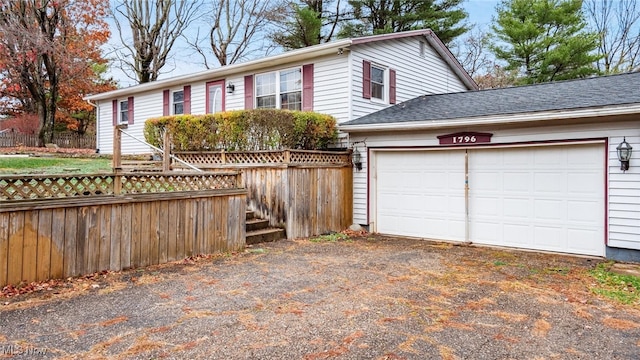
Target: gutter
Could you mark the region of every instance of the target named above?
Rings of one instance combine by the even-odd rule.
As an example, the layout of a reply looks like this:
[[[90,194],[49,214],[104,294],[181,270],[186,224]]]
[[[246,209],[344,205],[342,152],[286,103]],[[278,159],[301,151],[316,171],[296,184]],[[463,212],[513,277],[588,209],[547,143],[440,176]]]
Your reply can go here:
[[[512,124],[524,124],[541,121],[546,122],[556,120],[592,118],[622,115],[633,115],[640,114],[640,103],[632,106],[624,105],[613,107],[609,107],[582,109],[570,111],[559,110],[534,113],[529,113],[463,118],[398,122],[384,123],[374,123],[354,125],[339,125],[339,130],[350,133],[367,132],[400,131],[409,131],[439,129],[451,128],[463,126],[497,125]]]

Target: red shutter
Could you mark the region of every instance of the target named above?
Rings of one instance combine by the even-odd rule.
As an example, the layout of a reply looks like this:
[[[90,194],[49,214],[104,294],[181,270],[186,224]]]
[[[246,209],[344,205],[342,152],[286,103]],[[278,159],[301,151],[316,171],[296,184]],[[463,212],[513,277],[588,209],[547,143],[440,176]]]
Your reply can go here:
[[[396,102],[396,71],[390,68],[389,73],[389,103],[391,104],[395,104]]]
[[[128,97],[127,101],[128,103],[128,124],[134,124],[134,98],[132,97]]]
[[[186,114],[190,114],[191,112],[191,87],[190,85],[186,85],[183,89],[183,102],[184,100],[183,107],[183,113]]]
[[[244,89],[245,105],[245,109],[253,109],[254,106],[253,101],[253,76],[251,75],[247,75],[244,79]]]
[[[164,90],[163,93],[163,116],[168,116],[170,113],[170,101],[169,97],[170,95],[169,90]]]
[[[118,102],[117,100],[113,100],[112,103],[112,122],[113,126],[116,126],[118,123]]]
[[[303,65],[302,74],[303,87],[302,98],[302,111],[313,111],[314,95],[314,64],[306,64],[308,65]]]
[[[369,61],[363,60],[363,98],[368,99],[372,98],[371,97],[371,64]]]

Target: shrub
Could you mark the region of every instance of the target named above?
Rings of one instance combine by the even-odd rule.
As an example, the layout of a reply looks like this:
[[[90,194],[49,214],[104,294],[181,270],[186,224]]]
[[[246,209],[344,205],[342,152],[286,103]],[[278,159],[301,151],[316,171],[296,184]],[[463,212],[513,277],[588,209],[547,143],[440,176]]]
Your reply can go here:
[[[234,151],[268,150],[289,148],[296,149],[324,149],[337,139],[336,119],[331,116],[320,113],[268,109],[240,110],[204,115],[186,115],[166,116],[150,119],[145,122],[144,133],[147,142],[158,147],[162,147],[162,135],[166,130],[171,134],[173,149],[177,151],[225,150]]]

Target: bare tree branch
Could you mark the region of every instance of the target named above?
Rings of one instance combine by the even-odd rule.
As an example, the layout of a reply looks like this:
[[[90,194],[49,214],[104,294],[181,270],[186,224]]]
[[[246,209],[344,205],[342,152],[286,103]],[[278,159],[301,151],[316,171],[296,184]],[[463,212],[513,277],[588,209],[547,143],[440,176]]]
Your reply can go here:
[[[123,48],[119,58],[123,71],[131,70],[136,76],[127,75],[141,83],[157,80],[161,70],[165,65],[176,40],[181,37],[186,28],[196,19],[201,3],[200,1],[162,0],[124,0],[114,8],[112,12]],[[125,18],[128,23],[132,38],[130,42],[127,38],[121,23]]]

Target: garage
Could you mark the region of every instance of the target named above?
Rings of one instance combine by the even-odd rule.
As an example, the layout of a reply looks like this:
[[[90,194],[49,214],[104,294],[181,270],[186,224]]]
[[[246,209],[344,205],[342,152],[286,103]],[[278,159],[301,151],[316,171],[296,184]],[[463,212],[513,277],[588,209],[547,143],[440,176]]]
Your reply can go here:
[[[371,212],[375,229],[378,233],[457,241],[470,241],[474,243],[568,253],[601,256],[605,254],[605,142],[572,143],[539,146],[515,145],[501,147],[392,150],[379,149],[373,152]],[[468,175],[469,193],[465,195],[465,179]]]

